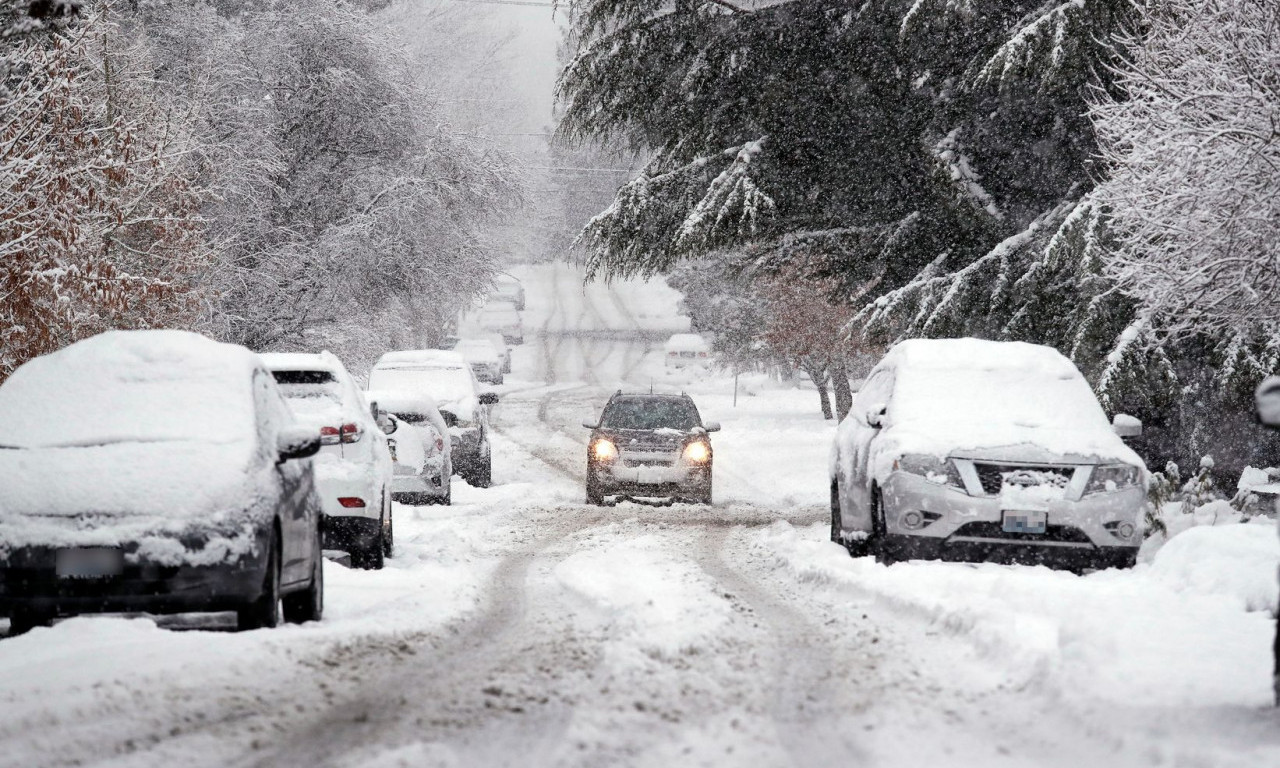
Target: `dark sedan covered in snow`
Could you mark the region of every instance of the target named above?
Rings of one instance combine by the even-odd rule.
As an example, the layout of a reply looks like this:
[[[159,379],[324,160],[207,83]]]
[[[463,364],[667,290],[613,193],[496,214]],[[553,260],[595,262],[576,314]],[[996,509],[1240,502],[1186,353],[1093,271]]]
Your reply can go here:
[[[320,513],[310,458],[319,450],[319,434],[296,423],[270,372],[246,349],[178,331],[109,332],[25,363],[0,388],[0,613],[9,617],[11,633],[19,633],[62,616],[106,612],[182,613],[235,611],[241,628],[275,626],[282,618],[292,621],[319,620],[324,605]]]

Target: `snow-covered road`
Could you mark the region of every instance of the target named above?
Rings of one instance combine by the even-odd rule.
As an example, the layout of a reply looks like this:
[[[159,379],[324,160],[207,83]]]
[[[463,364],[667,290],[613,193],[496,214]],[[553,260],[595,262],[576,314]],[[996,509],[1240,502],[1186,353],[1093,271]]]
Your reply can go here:
[[[666,373],[657,351],[666,335],[684,329],[673,292],[659,284],[582,285],[579,274],[565,266],[522,270],[528,293],[527,344],[517,350],[496,420],[494,488],[456,487],[454,507],[396,508],[397,553],[382,572],[357,572],[327,563],[328,610],[322,623],[255,632],[169,631],[146,619],[78,618],[0,642],[0,766],[663,766],[1280,766],[1280,714],[1269,707],[1271,619],[1280,549],[1270,525],[1241,526],[1235,550],[1179,536],[1153,564],[1083,577],[1036,568],[855,561],[827,541],[826,458],[833,426],[820,420],[813,392],[744,379],[736,408],[729,377]],[[687,387],[706,417],[724,423],[716,442],[715,506],[583,505],[585,420],[593,417],[614,388]],[[1216,567],[1243,554],[1253,556],[1248,567]]]

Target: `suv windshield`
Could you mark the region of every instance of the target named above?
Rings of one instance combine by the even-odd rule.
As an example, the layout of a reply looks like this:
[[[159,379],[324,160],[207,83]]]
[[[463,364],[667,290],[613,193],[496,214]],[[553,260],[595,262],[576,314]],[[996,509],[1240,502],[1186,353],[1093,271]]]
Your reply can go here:
[[[700,418],[696,408],[691,401],[681,398],[616,398],[609,403],[602,417],[601,426],[605,428],[631,430],[653,430],[665,428],[686,431],[701,426]]]

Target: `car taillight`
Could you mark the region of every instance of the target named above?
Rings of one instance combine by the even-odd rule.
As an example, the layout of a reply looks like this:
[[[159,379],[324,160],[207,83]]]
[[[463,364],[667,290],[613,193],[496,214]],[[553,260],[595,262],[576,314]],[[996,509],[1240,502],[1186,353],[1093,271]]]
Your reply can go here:
[[[445,445],[443,438],[437,435],[435,442],[436,450],[439,452],[443,452]]]
[[[702,358],[706,358],[708,353],[704,352],[698,352],[698,357]]]
[[[333,445],[340,443],[340,432],[338,428],[326,426],[320,428],[320,441],[322,445]]]
[[[678,357],[679,353],[675,351],[670,351],[672,352],[668,352],[668,356],[671,357]]]
[[[363,498],[356,497],[339,497],[338,501],[343,508],[363,508],[367,505]]]
[[[354,423],[342,424],[340,438],[342,443],[353,443],[358,442],[362,435],[362,431],[358,425]]]

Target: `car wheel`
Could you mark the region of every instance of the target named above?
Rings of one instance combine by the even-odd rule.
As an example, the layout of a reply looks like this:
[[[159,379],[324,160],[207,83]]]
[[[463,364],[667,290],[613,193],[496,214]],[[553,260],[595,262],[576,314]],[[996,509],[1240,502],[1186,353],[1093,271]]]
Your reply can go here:
[[[390,557],[393,555],[394,543],[394,518],[389,513],[383,546],[383,552],[385,557]]]
[[[881,493],[878,487],[873,487],[871,494],[871,509],[872,531],[865,541],[865,545],[869,551],[874,553],[878,562],[888,565],[896,562],[900,559],[896,551],[886,542],[887,526],[885,520]]]
[[[588,469],[586,485],[586,503],[597,506],[604,506],[604,495],[594,472]]]
[[[265,571],[262,592],[257,599],[237,611],[237,623],[240,630],[248,630],[277,627],[281,620],[280,569],[279,536],[273,531],[269,544],[268,560]]]
[[[317,545],[311,582],[307,589],[287,595],[282,599],[283,619],[290,623],[302,623],[310,621],[318,621],[322,618],[324,602],[323,556]]]
[[[713,503],[713,485],[710,477],[709,477],[706,489],[698,494],[696,498],[696,503],[711,506]]]
[[[9,637],[14,637],[28,632],[37,627],[43,627],[50,626],[54,617],[46,613],[22,611],[14,611],[10,617]]]
[[[483,458],[478,461],[473,470],[471,477],[468,481],[472,486],[479,488],[489,488],[492,483],[491,473],[492,471],[492,461],[491,456],[486,453]]]
[[[840,506],[838,483],[832,482],[830,486],[830,499],[831,527],[830,538],[832,542],[843,546],[847,546],[842,534],[842,514]]]

